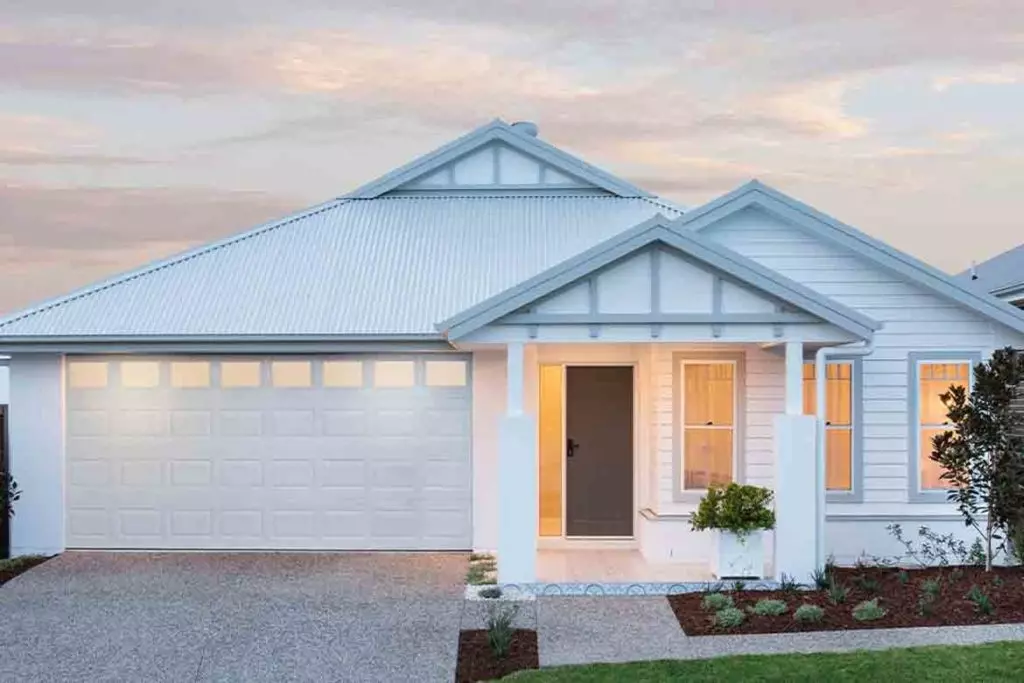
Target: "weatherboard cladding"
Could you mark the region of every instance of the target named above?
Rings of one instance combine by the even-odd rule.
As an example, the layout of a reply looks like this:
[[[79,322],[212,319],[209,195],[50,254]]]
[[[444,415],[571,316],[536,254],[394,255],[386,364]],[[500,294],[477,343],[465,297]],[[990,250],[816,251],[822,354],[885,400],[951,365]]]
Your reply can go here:
[[[435,324],[660,213],[670,217],[681,215],[674,207],[649,198],[582,195],[422,196],[336,201],[294,219],[288,219],[118,278],[47,306],[36,307],[0,323],[0,337],[58,335],[62,337],[134,335],[436,335]]]

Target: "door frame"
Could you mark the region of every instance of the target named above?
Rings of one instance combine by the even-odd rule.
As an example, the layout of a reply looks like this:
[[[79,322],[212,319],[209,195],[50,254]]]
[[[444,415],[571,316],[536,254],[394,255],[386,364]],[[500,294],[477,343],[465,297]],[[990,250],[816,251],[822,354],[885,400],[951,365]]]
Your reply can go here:
[[[641,403],[639,381],[639,361],[602,361],[538,362],[536,366],[557,367],[561,368],[561,431],[562,437],[560,441],[561,487],[561,534],[557,536],[541,536],[537,528],[538,547],[552,549],[571,547],[580,549],[584,546],[588,548],[637,548],[637,514],[640,476],[639,467]],[[632,477],[632,497],[631,534],[627,536],[567,536],[566,504],[567,500],[566,414],[567,408],[567,371],[568,367],[629,367],[632,372]],[[538,481],[540,451],[538,447]],[[539,505],[539,497],[535,504]]]

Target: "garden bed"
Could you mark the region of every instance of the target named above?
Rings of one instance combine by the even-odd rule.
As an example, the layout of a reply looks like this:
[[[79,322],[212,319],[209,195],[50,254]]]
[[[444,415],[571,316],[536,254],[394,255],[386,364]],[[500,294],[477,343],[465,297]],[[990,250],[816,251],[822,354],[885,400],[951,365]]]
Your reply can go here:
[[[513,633],[512,641],[507,655],[503,658],[496,657],[488,641],[488,630],[469,630],[460,632],[456,673],[456,683],[473,683],[498,679],[518,671],[539,668],[539,661],[536,630],[517,629]]]
[[[901,570],[887,567],[833,568],[832,575],[835,584],[848,590],[844,601],[836,604],[835,591],[817,590],[731,591],[721,590],[745,616],[741,624],[726,627],[713,623],[716,611],[701,603],[711,591],[668,596],[668,600],[684,632],[688,635],[746,634],[1008,623],[1024,623],[1024,570],[1020,567],[998,567],[989,572],[978,566],[951,567]],[[862,602],[876,599],[885,614],[879,618],[862,621],[853,616],[853,608]],[[750,612],[757,602],[764,599],[784,601],[787,611],[777,616],[760,615]],[[823,610],[819,621],[796,621],[794,611],[802,605],[815,605]],[[973,600],[968,596],[976,586]]]
[[[51,558],[49,556],[33,555],[26,555],[4,560],[0,560],[0,585],[2,585],[28,570],[43,563]]]

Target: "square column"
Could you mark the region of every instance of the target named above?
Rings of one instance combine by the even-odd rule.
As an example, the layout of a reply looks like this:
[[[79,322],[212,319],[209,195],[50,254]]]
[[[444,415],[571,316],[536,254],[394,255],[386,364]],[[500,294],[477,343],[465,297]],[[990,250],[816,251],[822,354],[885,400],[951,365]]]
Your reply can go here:
[[[15,514],[11,519],[11,556],[26,554],[56,554],[65,549],[64,516],[64,430],[63,357],[58,355],[14,355],[10,362],[9,442],[10,471],[22,491],[21,499],[14,503]]]
[[[804,363],[802,342],[797,341],[785,343],[785,414],[790,415],[803,415],[803,367]]]
[[[538,520],[538,478],[537,431],[535,419],[524,411],[525,375],[524,344],[510,343],[507,350],[507,384],[506,411],[499,425],[499,494],[498,581],[502,584],[535,582]]]

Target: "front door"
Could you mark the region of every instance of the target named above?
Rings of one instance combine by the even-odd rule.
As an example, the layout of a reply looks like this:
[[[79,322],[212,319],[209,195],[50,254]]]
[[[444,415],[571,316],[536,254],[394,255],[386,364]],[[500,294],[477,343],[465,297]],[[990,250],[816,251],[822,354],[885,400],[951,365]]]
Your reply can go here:
[[[606,537],[629,537],[633,534],[633,368],[629,366],[571,366],[566,368],[566,536]]]

